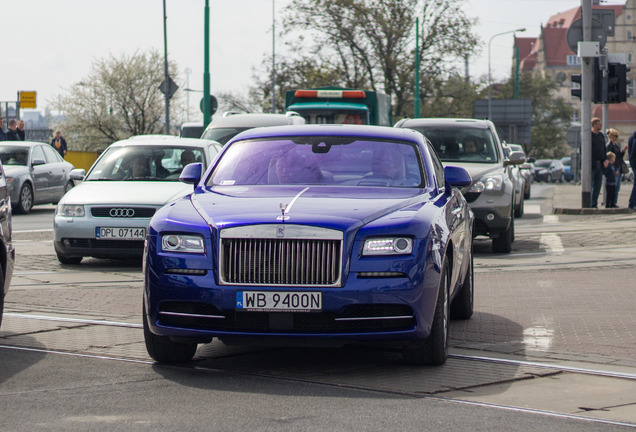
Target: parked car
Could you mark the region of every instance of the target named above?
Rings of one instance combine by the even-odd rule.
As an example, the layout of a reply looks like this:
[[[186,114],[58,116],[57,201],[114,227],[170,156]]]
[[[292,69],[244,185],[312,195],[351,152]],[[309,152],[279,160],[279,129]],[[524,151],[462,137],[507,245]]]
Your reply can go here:
[[[151,220],[144,262],[144,337],[149,356],[161,363],[188,362],[199,344],[218,338],[226,344],[343,344],[358,341],[388,343],[401,347],[406,361],[419,364],[443,364],[448,356],[449,317],[469,318],[473,311],[472,231],[475,218],[458,188],[471,185],[470,175],[462,168],[443,166],[421,133],[376,126],[307,125],[252,129],[237,136],[226,145],[213,165],[205,172],[200,164],[189,165],[181,175],[181,181],[194,185],[193,193],[158,211]]]
[[[625,159],[625,163],[627,164],[629,172],[627,174],[623,174],[621,178],[622,181],[633,182],[634,180],[634,172],[629,161],[630,160]]]
[[[461,189],[476,217],[475,234],[489,236],[492,240],[492,248],[495,253],[510,253],[514,239],[514,214],[515,192],[513,176],[511,166],[523,163],[523,154],[512,151],[507,160],[504,156],[503,147],[492,122],[487,120],[465,119],[419,118],[417,119],[403,119],[396,124],[395,128],[409,128],[421,132],[432,144],[445,166],[459,166],[465,168],[470,174],[473,180],[473,184]],[[477,153],[468,151],[467,141],[471,139],[477,141],[481,145]]]
[[[574,170],[572,170],[571,165],[571,157],[564,157],[560,159],[560,160],[564,167],[564,180],[569,182],[574,180]]]
[[[263,113],[247,113],[225,112],[222,117],[217,118],[208,125],[201,138],[217,141],[224,145],[232,138],[240,132],[257,127],[262,127],[305,124],[305,118],[294,112],[288,112],[285,114]]]
[[[0,257],[0,326],[2,321],[5,299],[9,289],[13,273],[15,258],[15,250],[12,241],[12,213],[10,205],[10,192],[4,172],[5,168],[0,161]]]
[[[518,165],[521,175],[525,178],[524,189],[524,199],[529,199],[531,195],[531,185],[533,181],[534,175],[533,176],[534,167],[531,161],[535,160],[531,158],[527,158],[526,154],[522,146],[518,144],[509,143],[508,145],[511,151],[517,151],[522,152],[526,160],[522,165]]]
[[[204,130],[203,123],[201,122],[186,122],[181,125],[179,131],[179,136],[182,138],[201,138],[202,134]]]
[[[101,258],[141,258],[149,222],[154,213],[164,205],[188,193],[191,189],[179,181],[179,176],[184,166],[198,161],[203,167],[209,165],[222,147],[216,141],[156,135],[135,137],[111,144],[96,161],[84,177],[84,169],[73,170],[72,178],[83,181],[60,200],[54,216],[54,246],[59,261],[63,264],[79,264],[85,256]]]
[[[47,144],[37,142],[17,141],[5,141],[0,144],[0,159],[4,167],[7,184],[11,198],[11,203],[14,213],[28,214],[34,205],[51,203],[56,204],[65,193],[73,187],[74,183],[70,177],[70,173],[74,169],[73,165],[62,158],[57,151]]]
[[[526,184],[526,180],[520,169],[521,165],[512,165],[511,167],[512,177],[514,181],[515,193],[515,199],[514,214],[515,218],[520,218],[524,215],[525,194]],[[512,149],[509,144],[504,144],[504,154],[507,160],[512,151]],[[525,155],[524,157],[524,163],[525,161]]]
[[[560,160],[552,159],[538,159],[534,162],[535,170],[534,177],[535,181],[556,182],[565,182],[565,169]]]

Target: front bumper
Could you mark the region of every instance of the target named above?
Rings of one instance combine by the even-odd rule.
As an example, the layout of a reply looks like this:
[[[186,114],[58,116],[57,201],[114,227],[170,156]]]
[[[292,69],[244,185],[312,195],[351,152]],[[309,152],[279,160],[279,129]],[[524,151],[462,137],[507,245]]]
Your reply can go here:
[[[496,192],[485,192],[478,194],[467,194],[466,198],[475,216],[475,224],[474,235],[486,235],[491,237],[495,237],[508,229],[512,220],[513,197],[511,193],[498,191]]]

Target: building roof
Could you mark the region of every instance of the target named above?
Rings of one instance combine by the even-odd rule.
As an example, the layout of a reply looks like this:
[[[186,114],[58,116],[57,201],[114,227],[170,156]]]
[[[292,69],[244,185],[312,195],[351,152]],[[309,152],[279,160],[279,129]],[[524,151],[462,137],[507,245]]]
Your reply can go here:
[[[636,106],[630,104],[626,102],[615,104],[609,104],[608,111],[608,115],[611,120],[611,124],[622,123],[626,123],[633,124],[636,117]],[[602,105],[596,105],[592,111],[592,117],[602,118]]]

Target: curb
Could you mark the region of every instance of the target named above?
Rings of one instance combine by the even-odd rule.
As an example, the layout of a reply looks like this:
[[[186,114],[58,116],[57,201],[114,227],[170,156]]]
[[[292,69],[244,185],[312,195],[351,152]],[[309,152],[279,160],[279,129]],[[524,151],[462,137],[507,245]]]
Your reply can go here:
[[[635,213],[636,215],[636,210],[625,207],[626,208],[607,208],[609,209],[601,208],[602,209],[594,208],[553,208],[552,214],[575,215],[580,215],[619,214],[630,214]]]

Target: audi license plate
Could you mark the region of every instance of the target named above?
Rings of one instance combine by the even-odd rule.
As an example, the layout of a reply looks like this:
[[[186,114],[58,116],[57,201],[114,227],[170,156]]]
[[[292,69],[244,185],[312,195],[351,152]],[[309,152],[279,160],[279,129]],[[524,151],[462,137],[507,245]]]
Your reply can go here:
[[[249,311],[278,312],[282,311],[305,312],[313,312],[322,310],[322,292],[299,292],[277,291],[236,291],[236,309],[242,311]]]
[[[97,227],[95,237],[97,239],[105,239],[128,240],[145,240],[146,234],[146,227],[135,227],[131,228],[117,227]]]

